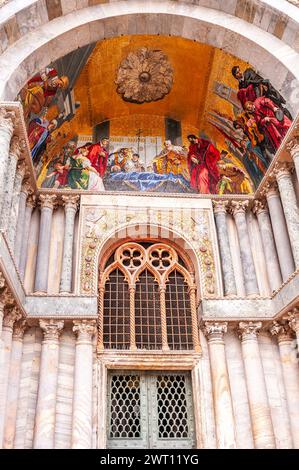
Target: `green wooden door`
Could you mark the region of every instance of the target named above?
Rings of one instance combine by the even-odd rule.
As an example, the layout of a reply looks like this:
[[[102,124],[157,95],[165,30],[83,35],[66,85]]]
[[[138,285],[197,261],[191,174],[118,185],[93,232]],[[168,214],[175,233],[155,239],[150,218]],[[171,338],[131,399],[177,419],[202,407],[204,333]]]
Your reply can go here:
[[[195,438],[191,382],[189,373],[181,372],[140,372],[118,371],[108,376],[108,395],[107,448],[194,448]]]

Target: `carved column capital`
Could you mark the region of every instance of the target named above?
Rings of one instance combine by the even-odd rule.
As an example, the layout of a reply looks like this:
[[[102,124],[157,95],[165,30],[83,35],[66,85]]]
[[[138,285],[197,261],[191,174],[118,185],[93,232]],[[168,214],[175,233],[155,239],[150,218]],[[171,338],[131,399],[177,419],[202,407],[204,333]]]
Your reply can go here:
[[[288,177],[292,176],[290,174],[290,163],[286,162],[277,162],[275,165],[273,172],[273,174],[275,177],[277,181],[282,178]]]
[[[234,216],[241,213],[244,214],[245,214],[249,204],[249,201],[247,200],[243,201],[231,201],[230,206],[230,211],[233,215]]]
[[[76,335],[78,340],[81,340],[91,342],[93,336],[96,332],[96,320],[77,320],[73,321],[73,331]]]
[[[223,213],[226,214],[228,209],[229,203],[229,201],[227,200],[213,200],[212,202],[215,214],[219,213]]]
[[[25,319],[23,319],[16,321],[16,323],[14,324],[13,333],[13,340],[22,340],[26,329],[27,329],[28,325]]]
[[[18,175],[22,178],[24,177],[26,170],[26,164],[25,160],[20,160],[22,161],[19,161],[17,166],[16,173]]]
[[[252,212],[256,215],[258,215],[263,212],[268,212],[268,210],[267,205],[265,200],[255,200],[253,204]]]
[[[293,160],[298,158],[299,156],[299,135],[295,135],[292,139],[287,142],[286,147],[290,154]]]
[[[0,293],[2,293],[7,286],[6,280],[2,272],[0,270]]]
[[[214,340],[212,339],[223,340],[224,335],[227,331],[227,327],[228,323],[226,322],[217,322],[205,321],[204,324],[203,331],[208,340]]]
[[[53,210],[57,201],[57,196],[52,194],[42,194],[39,196],[39,200],[41,209],[48,208]]]
[[[277,337],[279,343],[285,341],[289,341],[293,339],[293,333],[288,323],[284,322],[273,321],[272,325],[270,326],[269,330],[272,335]]]
[[[256,339],[262,327],[262,322],[256,322],[248,321],[250,322],[241,321],[243,322],[239,322],[238,329],[239,334],[242,340],[251,339]]]
[[[25,194],[27,198],[28,195],[33,193],[32,187],[31,186],[30,181],[26,180],[22,185],[21,190],[21,192]]]
[[[33,194],[29,194],[27,199],[26,202],[26,206],[29,207],[34,208],[36,205],[36,196]]]
[[[56,320],[52,319],[48,320],[41,319],[39,322],[40,327],[43,331],[44,337],[44,341],[54,342],[59,340],[59,336],[64,326],[64,321],[62,320]]]
[[[9,328],[13,328],[14,323],[22,317],[22,315],[18,308],[19,307],[11,307],[13,308],[9,308],[5,309],[5,314],[3,320],[3,327]]]
[[[291,329],[298,335],[299,335],[299,308],[297,307],[294,308],[283,318],[287,320]]]
[[[6,128],[8,132],[13,133],[14,126],[13,124],[15,117],[15,113],[12,111],[8,111],[4,108],[0,108],[0,127]]]
[[[11,140],[9,153],[18,160],[21,154],[22,148],[20,140],[18,136],[14,135]]]
[[[261,192],[262,196],[264,196],[268,199],[272,197],[276,197],[279,196],[278,186],[276,181],[268,181],[264,186]]]
[[[70,209],[75,211],[76,212],[78,208],[78,204],[80,199],[80,196],[76,195],[63,195],[62,198],[63,204],[66,210]]]

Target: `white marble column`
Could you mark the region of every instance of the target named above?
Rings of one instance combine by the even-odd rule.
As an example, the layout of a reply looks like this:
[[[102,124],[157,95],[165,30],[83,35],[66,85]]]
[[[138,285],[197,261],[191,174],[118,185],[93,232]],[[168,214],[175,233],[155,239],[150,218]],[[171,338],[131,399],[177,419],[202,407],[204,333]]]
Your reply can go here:
[[[298,182],[299,182],[299,136],[295,136],[295,138],[289,142],[286,146],[286,147],[289,151],[294,163],[295,168]]]
[[[93,366],[93,351],[92,338],[96,331],[96,320],[79,320],[74,322],[73,329],[77,336],[76,349],[73,407],[72,440],[72,448],[90,449],[92,446],[92,388]]]
[[[14,136],[11,141],[10,149],[8,159],[7,169],[5,181],[4,190],[2,194],[3,200],[2,208],[0,218],[0,225],[2,230],[6,231],[10,222],[9,218],[10,214],[14,184],[15,175],[16,173],[17,163],[21,153],[21,146],[20,139],[16,136]]]
[[[21,315],[16,307],[6,309],[4,314],[2,334],[3,345],[3,349],[2,364],[0,372],[0,448],[4,447],[3,446],[4,426],[7,398],[8,384],[10,365],[12,342],[13,326],[15,321],[19,319]],[[10,300],[13,302],[13,299]]]
[[[39,323],[44,335],[42,345],[40,370],[38,394],[35,423],[34,440],[33,447],[36,449],[54,449],[54,444],[56,409],[56,402],[59,356],[59,335],[64,326],[64,322],[60,320],[52,320],[40,320]]]
[[[291,175],[289,170],[289,166],[285,163],[278,163],[274,171],[278,185],[284,213],[288,231],[291,247],[296,269],[299,269],[299,210],[296,197],[295,190],[293,184]]]
[[[246,218],[246,210],[248,206],[248,201],[231,201],[231,208],[237,228],[240,250],[246,295],[258,295],[259,293],[255,269],[250,243]]]
[[[14,180],[14,183],[12,195],[10,212],[8,229],[7,230],[7,239],[12,250],[14,250],[17,224],[19,209],[20,191],[21,193],[22,184],[26,170],[26,164],[24,160],[18,163]]]
[[[32,194],[27,197],[26,206],[24,220],[23,235],[20,254],[19,269],[20,275],[22,280],[24,281],[27,258],[28,247],[28,243],[30,231],[31,218],[33,209],[35,206],[36,197]]]
[[[284,382],[285,391],[286,391],[288,413],[291,426],[292,439],[294,448],[299,448],[299,379],[298,360],[296,356],[296,350],[294,347],[294,342],[293,333],[287,323],[281,323],[274,321],[270,329],[272,335],[277,337]]]
[[[14,117],[14,113],[10,112],[3,108],[1,108],[0,111],[0,212],[1,212],[4,200],[4,196],[5,180],[7,176],[7,171],[9,158],[9,154],[10,146],[14,128],[13,121]]]
[[[279,194],[276,183],[272,183],[267,185],[264,192],[266,196],[268,205],[275,242],[283,281],[286,281],[290,275],[294,272],[295,268],[288,232]]]
[[[204,332],[208,339],[209,352],[212,378],[213,392],[216,426],[217,444],[217,448],[236,448],[235,427],[231,393],[227,366],[223,334],[227,332],[227,322],[205,322],[204,327]]]
[[[72,289],[72,278],[73,256],[73,250],[74,230],[75,218],[79,200],[79,196],[62,196],[63,201],[65,210],[65,224],[64,239],[63,250],[62,267],[60,285],[60,292],[70,293]]]
[[[19,269],[21,250],[23,238],[25,218],[26,204],[27,199],[28,195],[32,192],[30,184],[27,180],[22,186],[19,199],[18,216],[15,239],[14,250],[14,255],[16,264]]]
[[[12,345],[9,374],[8,391],[7,395],[6,408],[4,432],[3,448],[10,449],[14,448],[14,443],[16,428],[16,421],[18,404],[20,380],[21,365],[23,346],[23,338],[26,327],[26,320],[19,320],[14,326],[12,340]]]
[[[255,200],[254,205],[253,212],[256,214],[261,235],[263,248],[265,257],[267,270],[268,278],[272,291],[280,287],[282,283],[282,278],[280,269],[279,262],[276,250],[274,238],[268,210],[264,201],[259,200]]]
[[[47,292],[48,282],[48,272],[51,236],[52,217],[53,213],[54,205],[56,201],[56,195],[42,194],[40,197],[41,215],[37,255],[34,292]]]
[[[228,234],[226,217],[227,213],[228,201],[218,200],[213,201],[215,221],[217,230],[217,234],[220,252],[221,262],[223,277],[224,291],[224,295],[236,295],[237,293],[235,278],[230,247]]]
[[[255,447],[259,449],[275,448],[275,440],[273,427],[268,399],[264,373],[259,348],[257,335],[262,326],[262,322],[239,322],[239,329],[242,342],[242,352],[245,370],[246,380],[252,424],[253,436]]]

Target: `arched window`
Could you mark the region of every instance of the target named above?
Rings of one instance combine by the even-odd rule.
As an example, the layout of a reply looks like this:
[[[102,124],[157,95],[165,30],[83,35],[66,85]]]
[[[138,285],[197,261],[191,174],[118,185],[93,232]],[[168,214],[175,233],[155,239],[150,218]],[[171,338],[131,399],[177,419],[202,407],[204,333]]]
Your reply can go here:
[[[99,288],[99,350],[110,349],[153,350],[200,350],[196,304],[196,290],[193,279],[193,275],[188,271],[184,262],[173,248],[163,243],[137,243],[129,242],[119,247],[109,259],[101,276]]]

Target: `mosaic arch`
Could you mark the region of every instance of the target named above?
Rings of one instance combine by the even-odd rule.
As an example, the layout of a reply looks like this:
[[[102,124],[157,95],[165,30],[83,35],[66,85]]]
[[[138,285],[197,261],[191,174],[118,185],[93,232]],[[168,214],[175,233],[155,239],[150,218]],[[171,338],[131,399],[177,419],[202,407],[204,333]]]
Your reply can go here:
[[[123,191],[198,194],[246,194],[254,192],[260,183],[292,123],[292,111],[283,93],[255,67],[216,47],[177,37],[150,35],[136,35],[111,38],[81,48],[52,63],[31,78],[19,93],[18,98],[22,103],[27,124],[29,144],[39,187],[46,188],[92,191]]]

